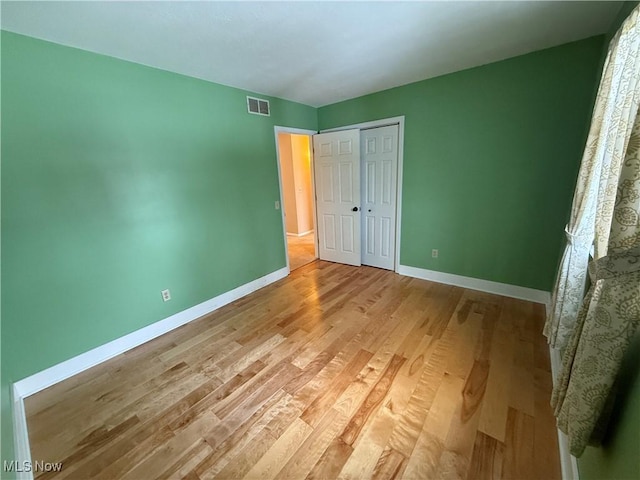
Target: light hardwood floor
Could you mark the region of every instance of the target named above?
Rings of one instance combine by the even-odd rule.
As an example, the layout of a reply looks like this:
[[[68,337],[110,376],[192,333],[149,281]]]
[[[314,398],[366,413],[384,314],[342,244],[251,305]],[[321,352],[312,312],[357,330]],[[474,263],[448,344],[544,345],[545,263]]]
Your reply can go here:
[[[287,236],[287,247],[289,258],[290,271],[292,271],[313,261],[316,259],[315,253],[314,240],[315,240],[314,233],[310,233],[301,237]]]
[[[547,345],[541,334],[544,306],[411,278],[368,267],[357,268],[318,261],[296,270],[292,275],[220,310],[26,399],[33,460],[64,462],[63,472],[42,474],[37,478],[128,479],[174,478],[199,479],[317,479],[463,478],[560,479],[555,423],[549,405],[551,378]]]

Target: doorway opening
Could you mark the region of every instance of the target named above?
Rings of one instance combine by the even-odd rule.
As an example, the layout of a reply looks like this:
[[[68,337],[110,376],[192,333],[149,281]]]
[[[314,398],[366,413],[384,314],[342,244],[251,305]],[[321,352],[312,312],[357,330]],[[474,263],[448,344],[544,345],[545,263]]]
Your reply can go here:
[[[318,258],[315,226],[315,208],[311,158],[311,134],[280,131],[277,134],[277,144],[281,186],[282,206],[286,241],[287,261],[290,271],[294,270],[314,261]]]

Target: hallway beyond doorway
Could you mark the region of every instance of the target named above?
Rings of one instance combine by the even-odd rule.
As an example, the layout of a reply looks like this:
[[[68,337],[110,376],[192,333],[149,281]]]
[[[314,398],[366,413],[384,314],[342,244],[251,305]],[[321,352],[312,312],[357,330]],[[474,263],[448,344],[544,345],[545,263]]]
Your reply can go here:
[[[292,271],[313,261],[316,259],[314,243],[314,231],[305,235],[299,237],[290,235],[287,236],[287,247],[289,259],[290,270]]]

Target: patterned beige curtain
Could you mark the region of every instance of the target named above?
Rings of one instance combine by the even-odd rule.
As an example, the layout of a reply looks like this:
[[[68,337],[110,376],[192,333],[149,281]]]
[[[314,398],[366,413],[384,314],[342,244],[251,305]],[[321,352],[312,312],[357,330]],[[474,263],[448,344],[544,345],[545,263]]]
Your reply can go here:
[[[616,197],[607,255],[591,262],[589,268],[592,284],[578,316],[576,328],[564,353],[561,374],[553,393],[552,404],[555,408],[559,428],[568,435],[570,450],[574,456],[580,456],[588,443],[597,443],[606,426],[608,410],[613,401],[615,380],[625,352],[640,325],[640,116],[637,116],[622,169]]]
[[[640,72],[640,26],[638,20],[640,7],[636,7],[611,43],[607,56],[597,96],[591,125],[574,195],[570,220],[566,228],[567,244],[561,262],[544,331],[552,348],[565,349],[575,328],[578,311],[583,300],[590,252],[594,247],[594,258],[598,260],[606,255],[619,176],[622,162],[638,107],[638,92]]]

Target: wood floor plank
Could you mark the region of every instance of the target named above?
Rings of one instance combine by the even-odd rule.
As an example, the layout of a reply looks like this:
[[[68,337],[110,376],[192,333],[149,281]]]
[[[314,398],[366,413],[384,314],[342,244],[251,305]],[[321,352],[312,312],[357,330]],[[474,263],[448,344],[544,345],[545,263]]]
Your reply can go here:
[[[472,458],[466,477],[469,480],[497,480],[503,478],[502,469],[504,450],[504,444],[481,432],[477,432],[474,447]]]
[[[171,348],[162,352],[158,358],[165,363],[173,362],[177,358],[181,361],[185,361],[185,355],[194,350],[202,352],[202,349],[214,345],[218,346],[222,343],[232,343],[226,337],[235,331],[232,327],[222,324],[215,327],[203,331],[188,338]]]
[[[286,392],[279,390],[271,397],[252,415],[240,425],[234,425],[235,429],[229,434],[225,431],[224,433],[228,435],[223,441],[216,442],[212,452],[195,467],[195,473],[203,480],[215,477],[219,470],[225,467],[229,461],[261,432],[266,424],[271,420],[290,402],[291,398]],[[269,434],[270,439],[274,437]]]
[[[286,383],[289,378],[290,378],[298,368],[290,364],[284,364],[282,368],[271,378],[266,381],[262,386],[246,397],[239,397],[239,403],[227,404],[224,409],[212,409],[217,417],[226,420],[219,427],[214,429],[206,438],[207,442],[214,448],[253,414]]]
[[[208,471],[198,477],[203,480],[212,478],[229,479],[239,479],[244,477],[247,473],[269,449],[275,443],[276,439],[272,437],[270,433],[263,429],[236,455],[218,471]]]
[[[344,348],[348,341],[361,327],[357,323],[348,327],[342,334],[338,336],[322,351],[318,354],[287,383],[284,389],[290,393],[294,393],[309,382]]]
[[[282,465],[287,463],[302,442],[303,443],[313,430],[307,423],[300,419],[297,419],[251,468],[244,477],[246,480],[270,480],[275,478]]]
[[[391,480],[400,477],[406,464],[406,458],[398,452],[387,447],[380,456],[372,474],[372,479],[375,480],[387,479]]]
[[[303,420],[313,427],[317,426],[318,422],[333,405],[338,398],[372,357],[372,353],[365,350],[359,350],[355,357],[350,361],[340,373],[331,383],[330,387],[323,392],[320,397],[316,398],[304,411],[301,416]]]
[[[346,338],[351,337],[352,333],[358,327],[353,325],[349,326],[345,322],[339,327],[334,326],[307,348],[302,351],[297,357],[293,359],[291,363],[301,369],[305,369],[309,364],[321,354],[326,351],[337,351],[344,342]]]
[[[411,396],[404,412],[400,415],[395,425],[389,440],[389,447],[401,453],[407,457],[410,457],[421,433],[426,418],[429,413],[444,376],[448,351],[446,343],[441,340],[436,342],[436,347],[431,355]]]
[[[195,444],[166,470],[158,476],[159,479],[166,480],[177,478],[184,479],[191,475],[196,475],[194,471],[195,467],[212,451],[209,446],[205,441],[200,441]]]
[[[192,446],[190,450],[177,461],[161,474],[157,477],[164,480],[176,478],[186,478],[190,476],[196,476],[195,467],[211,452],[211,448],[205,441],[201,440]]]
[[[146,388],[133,388],[107,403],[100,400],[96,403],[100,406],[106,404],[111,408],[94,408],[88,416],[86,412],[63,419],[67,423],[75,424],[79,427],[73,430],[62,428],[55,429],[55,423],[51,423],[53,429],[46,440],[50,446],[48,455],[57,458],[65,458],[74,449],[80,449],[98,432],[105,428],[109,430],[124,423],[132,416],[131,412],[136,411],[135,416],[142,422],[161,410],[186,389],[194,389],[199,384],[206,383],[203,376],[194,374],[185,363],[180,363],[162,373],[145,384]],[[33,436],[36,442],[43,436],[41,432]]]
[[[520,339],[517,340],[511,372],[509,399],[509,405],[515,409],[530,416],[535,416],[535,396],[534,392],[535,388],[534,375],[534,352],[533,343]]]
[[[26,399],[32,457],[65,464],[61,472],[38,473],[37,480],[84,479],[184,479],[199,480],[252,478],[307,479],[549,478],[560,479],[555,420],[550,408],[551,380],[548,347],[541,331],[544,320],[544,306],[403,276],[385,270],[315,261],[296,270],[290,276],[180,328]]]
[[[137,392],[141,396],[147,393],[150,389],[148,385],[136,392],[132,392],[131,388],[150,382],[157,383],[159,375],[166,376],[168,371],[175,373],[175,369],[169,367],[155,357],[136,369],[119,367],[115,370],[122,372],[121,382],[114,382],[114,369],[106,366],[100,366],[90,369],[95,378],[86,378],[87,372],[82,372],[79,377],[86,379],[86,383],[78,385],[74,376],[67,380],[71,382],[68,391],[60,391],[59,383],[35,395],[25,399],[25,408],[31,409],[33,404],[35,412],[31,415],[33,426],[30,430],[30,434],[37,438],[41,431],[43,436],[50,438],[51,430],[55,431],[61,421],[67,422],[71,421],[79,415],[85,415],[95,407],[94,402],[107,402],[111,403],[114,398],[122,398],[125,392],[128,397],[127,402]],[[182,368],[187,366],[184,362],[180,362]],[[122,358],[117,358],[118,363],[123,362]],[[55,407],[55,416],[51,412]]]
[[[362,478],[370,478],[372,475],[380,457],[384,451],[392,431],[397,416],[387,407],[383,406],[374,414],[372,419],[367,424],[359,436],[354,444],[354,450],[339,474],[339,478],[356,480]]]
[[[442,454],[445,449],[453,414],[462,400],[463,381],[459,378],[451,375],[445,374],[441,382],[414,447],[407,456],[409,460],[404,471],[404,478],[435,478]]]
[[[173,438],[173,433],[168,426],[157,423],[147,423],[141,428],[136,430],[133,435],[126,436],[108,445],[108,447],[86,456],[76,465],[67,463],[63,461],[64,467],[59,478],[117,478],[145,459],[157,446]]]
[[[362,437],[366,437],[373,443],[382,447],[386,446],[393,431],[394,426],[398,420],[398,416],[388,405],[384,405],[386,400],[383,400],[383,406],[381,406],[368,422],[359,438],[356,440],[356,444],[360,442]]]
[[[352,445],[357,438],[368,419],[372,414],[381,404],[387,393],[394,379],[405,360],[404,358],[394,355],[384,372],[362,404],[352,417],[349,423],[342,433],[340,437],[346,444]]]
[[[202,438],[216,425],[220,422],[212,413],[206,412],[195,421],[185,428],[178,432],[174,432],[174,436],[170,440],[159,445],[157,449],[147,455],[145,459],[134,468],[118,478],[124,480],[136,480],[144,477],[149,478],[159,478],[178,463],[189,460],[191,451],[194,446],[203,444]],[[208,449],[205,443],[205,450],[209,450]]]
[[[449,426],[438,468],[439,475],[443,478],[464,478],[469,468],[475,443],[474,436],[477,432],[480,415],[480,407],[483,401],[488,371],[484,362],[476,362],[462,389],[462,394],[458,401]]]
[[[353,451],[352,447],[346,444],[339,438],[335,438],[329,445],[307,476],[306,480],[323,480],[337,478],[340,471]]]
[[[437,469],[444,446],[442,440],[436,436],[424,431],[423,431],[417,440],[415,446],[402,474],[401,478],[409,480],[438,478]]]
[[[218,371],[214,374],[224,382],[232,378],[238,373],[248,366],[257,361],[267,354],[267,353],[285,340],[283,336],[276,332],[263,341],[249,344],[235,351],[218,364]]]
[[[560,466],[557,431],[555,418],[549,400],[552,389],[552,382],[551,377],[547,371],[540,369],[534,369],[534,383],[535,387],[534,392],[534,422],[533,462],[536,467],[536,473],[542,477],[554,480],[562,478]]]
[[[447,373],[458,376],[460,378],[465,379],[473,367],[475,359],[475,351],[482,325],[483,313],[476,309],[477,304],[472,302],[467,302],[469,311],[457,316],[456,320],[452,320],[449,328],[454,329],[455,341],[452,347],[456,354],[450,356],[446,370]]]
[[[352,453],[342,467],[337,477],[342,480],[357,480],[365,478],[371,478],[378,461],[384,450],[384,447],[376,443],[370,437],[366,436],[358,442]]]
[[[217,478],[223,479],[228,478],[230,479],[243,478],[271,447],[275,443],[276,439],[272,437],[270,433],[263,429],[236,455],[219,471],[208,471],[198,477],[202,480]]]
[[[535,471],[533,467],[534,454],[533,450],[535,430],[534,418],[509,407],[507,426],[507,437],[505,444],[502,471],[505,478],[516,478],[525,480],[534,479]]]
[[[494,329],[489,360],[490,367],[480,419],[479,430],[486,434],[491,436],[500,441],[505,442],[510,393],[511,369],[516,339],[513,334],[512,325],[513,319],[511,309],[512,299],[505,299],[505,305]]]
[[[313,431],[299,447],[288,461],[277,474],[276,478],[293,480],[305,478],[311,471],[331,442],[344,427],[349,419],[340,414],[335,410],[331,409],[322,417],[313,429]]]
[[[407,377],[419,376],[435,347],[437,343],[437,339],[434,339],[431,335],[426,335],[419,337],[419,342],[415,349],[401,369],[400,374]]]

